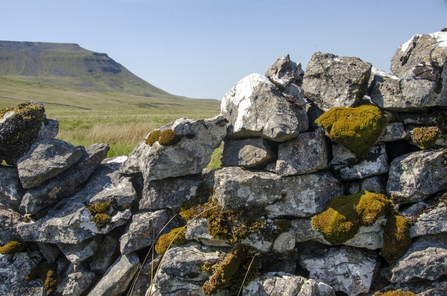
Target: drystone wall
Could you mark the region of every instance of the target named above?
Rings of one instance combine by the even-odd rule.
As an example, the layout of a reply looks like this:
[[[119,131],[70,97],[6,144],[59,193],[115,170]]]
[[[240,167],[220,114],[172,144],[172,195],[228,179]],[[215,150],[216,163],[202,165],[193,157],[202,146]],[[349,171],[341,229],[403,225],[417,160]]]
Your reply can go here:
[[[202,120],[179,119],[153,131],[127,156],[107,159],[108,144],[95,144],[85,148],[54,139],[58,132],[58,121],[46,119],[43,104],[30,102],[0,111],[0,159],[9,164],[0,166],[0,295],[306,295],[447,295],[447,121],[447,31],[426,35],[417,35],[399,47],[391,61],[392,74],[384,72],[357,58],[315,53],[305,71],[287,55],[278,59],[264,74],[252,74],[240,80],[223,97],[220,116]],[[222,168],[205,170],[213,152],[223,141]]]

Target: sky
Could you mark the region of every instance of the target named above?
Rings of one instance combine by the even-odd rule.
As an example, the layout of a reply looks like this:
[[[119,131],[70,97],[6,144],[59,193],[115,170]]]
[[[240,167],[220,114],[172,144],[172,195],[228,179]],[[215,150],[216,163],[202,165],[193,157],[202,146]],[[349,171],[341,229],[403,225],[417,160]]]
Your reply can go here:
[[[390,60],[400,45],[408,40],[415,34],[426,34],[435,32],[447,27],[447,0],[234,0],[21,0],[0,0],[0,40],[69,43],[76,43],[88,50],[104,53],[147,82],[172,94],[194,98],[209,98],[221,100],[237,81],[252,73],[264,74],[277,58],[289,54],[292,61],[301,63],[304,70],[314,52],[330,53],[341,56],[356,56],[382,70],[390,72]]]

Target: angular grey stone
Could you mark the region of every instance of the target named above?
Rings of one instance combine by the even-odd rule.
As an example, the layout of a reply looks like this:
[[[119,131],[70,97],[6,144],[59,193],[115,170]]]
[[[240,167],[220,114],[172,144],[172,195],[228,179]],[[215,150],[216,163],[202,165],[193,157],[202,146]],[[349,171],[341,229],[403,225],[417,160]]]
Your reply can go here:
[[[228,140],[224,141],[221,167],[234,166],[239,166],[247,168],[262,168],[269,163],[275,161],[276,156],[269,146],[266,140],[262,138],[249,138],[251,139],[235,140]]]
[[[20,236],[18,234],[16,230],[17,225],[22,221],[23,217],[19,214],[6,207],[0,203],[0,245],[4,245],[13,240],[19,240]]]
[[[438,125],[437,114],[429,113],[399,113],[399,117],[404,125],[417,125],[430,126]]]
[[[130,177],[121,176],[119,172],[120,163],[110,162],[101,165],[90,178],[89,181],[83,189],[72,196],[62,200],[53,208],[49,210],[46,216],[36,221],[28,223],[21,223],[17,226],[17,230],[20,236],[26,241],[31,241],[47,243],[57,243],[76,244],[84,240],[95,236],[99,234],[105,234],[109,232],[113,229],[126,223],[131,217],[131,213],[129,209],[117,211],[111,218],[110,222],[103,228],[98,228],[92,220],[93,218],[86,206],[88,203],[106,202],[111,199],[115,199],[117,207],[128,206],[138,197],[131,183]]]
[[[186,229],[185,234],[185,238],[188,240],[198,240],[205,245],[213,246],[226,247],[231,247],[231,245],[228,241],[221,239],[217,238],[213,238],[209,233],[208,229],[209,223],[207,219],[203,218],[197,218],[189,223]]]
[[[115,232],[107,234],[99,245],[96,252],[93,256],[90,265],[90,270],[96,273],[100,274],[104,274],[107,270],[115,261],[119,255],[119,234]]]
[[[443,151],[420,151],[403,155],[396,158],[390,164],[389,176],[386,191],[392,196],[396,203],[402,204],[420,201],[441,190],[447,189],[447,169],[444,163],[445,157]]]
[[[54,205],[62,199],[75,193],[77,187],[86,181],[90,176],[99,166],[102,160],[106,158],[108,150],[110,149],[108,144],[94,144],[84,149],[82,156],[79,161],[66,171],[55,178],[51,179],[37,187],[28,190],[23,197],[20,207],[20,211],[30,214],[35,214],[50,206]]]
[[[273,244],[273,250],[276,252],[280,253],[284,253],[292,250],[295,248],[296,240],[295,235],[293,232],[289,231],[290,232],[285,232],[280,234]]]
[[[58,255],[61,253],[60,249],[56,246],[51,244],[47,244],[41,243],[38,242],[37,244],[42,255],[48,263],[55,263]]]
[[[156,242],[155,240],[160,232],[169,220],[170,216],[167,210],[160,210],[155,212],[140,213],[132,216],[132,220],[126,229],[126,231],[120,238],[120,251],[122,256],[151,245]],[[163,233],[172,230],[172,226],[168,226]]]
[[[63,296],[80,296],[93,284],[96,277],[95,273],[87,270],[84,268],[78,266],[74,267],[73,263],[64,274],[61,282],[57,287],[56,292]]]
[[[42,125],[37,138],[38,140],[44,138],[55,138],[57,135],[59,131],[59,123],[57,120],[51,119],[45,119],[42,123]]]
[[[278,157],[276,164],[268,165],[265,169],[275,172],[280,175],[284,176],[310,173],[328,168],[328,149],[323,129],[318,129],[312,132],[301,133],[295,138],[279,145],[278,152]]]
[[[305,98],[311,101],[322,110],[327,111],[332,108],[341,106],[348,107],[356,107],[361,101],[366,93],[371,72],[371,64],[364,62],[358,58],[354,57],[341,57],[331,54],[325,54],[318,52],[313,54],[307,66],[303,81],[302,87],[304,91]]]
[[[447,232],[447,206],[445,202],[439,201],[435,207],[428,209],[418,216],[414,225],[410,229],[410,234],[412,238],[426,235],[443,233]]]
[[[18,172],[16,168],[8,167],[4,166],[0,166],[0,203],[9,208],[15,211],[18,211],[21,200],[25,192],[19,180],[18,176]]]
[[[342,291],[350,296],[354,296],[363,293],[367,293],[370,289],[373,279],[379,265],[378,255],[372,251],[365,251],[351,247],[344,246],[342,247],[332,247],[326,252],[319,252],[317,251],[313,254],[301,254],[299,261],[300,266],[304,268],[310,272],[309,277],[316,281],[320,281],[329,285],[336,291]]]
[[[397,123],[388,123],[384,132],[378,141],[381,142],[391,142],[401,140],[406,138],[407,134],[406,132],[403,124],[399,122],[395,122]]]
[[[28,276],[31,271],[36,265],[30,257],[26,252],[21,252],[14,255],[10,255],[0,254],[0,295],[19,295],[13,293],[19,286],[20,282],[24,281],[26,276]]]
[[[400,81],[399,77],[389,73],[380,70],[372,66],[371,76],[373,77],[372,82],[370,88],[370,97],[372,102],[378,106],[386,109],[399,111],[405,110],[406,104],[400,85]]]
[[[220,115],[210,119],[200,120],[179,119],[170,124],[160,127],[158,130],[171,129],[182,139],[179,143],[169,146],[160,145],[157,140],[151,147],[145,143],[139,144],[130,154],[128,159],[123,164],[121,171],[122,174],[131,174],[141,172],[146,186],[152,180],[159,180],[171,177],[175,177],[198,174],[207,166],[215,149],[219,146],[226,134],[226,120]]]
[[[99,237],[95,237],[88,239],[76,244],[63,244],[61,243],[57,244],[58,247],[70,262],[76,265],[80,263],[93,255],[97,250],[100,241]]]
[[[384,184],[384,183],[380,177],[375,176],[375,177],[366,178],[358,181],[356,182],[348,182],[346,183],[346,187],[348,195],[352,195],[357,193],[361,191],[366,191],[378,193],[385,193],[386,191]]]
[[[227,92],[222,100],[221,107],[221,114],[229,121],[227,138],[236,138],[263,137],[272,140],[282,142],[295,137],[300,132],[308,130],[308,121],[307,116],[303,107],[306,102],[303,98],[282,93],[267,77],[259,74],[251,74],[235,84],[231,90]]]
[[[272,249],[273,243],[265,239],[261,234],[255,233],[250,233],[248,236],[240,240],[241,245],[246,245],[256,249],[257,250],[264,253],[269,251]]]
[[[330,164],[337,172],[341,179],[346,180],[362,179],[373,176],[387,173],[389,169],[388,160],[384,144],[378,144],[373,147],[365,158],[358,160],[356,156],[350,151],[341,145],[334,143],[332,146],[333,158]]]
[[[76,147],[69,143],[61,140],[49,138],[44,138],[33,143],[29,151],[17,161],[19,176],[21,182],[24,188],[28,189],[33,188],[54,177],[65,171],[75,163],[77,162],[82,155],[82,150],[78,147]]]
[[[87,296],[101,296],[105,295],[112,296],[118,296],[122,294],[127,288],[140,267],[140,263],[137,255],[133,253],[132,254],[120,256],[112,266],[108,270],[101,279],[94,287]]]
[[[410,247],[391,267],[392,275],[391,282],[395,283],[400,282],[406,282],[414,278],[427,279],[432,281],[447,273],[447,234],[430,235],[417,238]]]
[[[304,75],[304,71],[302,70],[301,63],[296,63],[290,60],[290,56],[288,54],[284,56],[277,59],[274,64],[269,67],[265,74],[270,80],[277,84],[279,84],[285,87],[292,83],[296,83],[299,87],[302,83],[302,80]]]
[[[139,210],[157,210],[169,208],[174,211],[178,212],[181,208],[181,204],[185,202],[191,202],[195,198],[202,193],[204,181],[198,176],[184,176],[186,177],[170,178],[159,180],[155,180],[150,182],[144,186],[142,196],[139,202]]]

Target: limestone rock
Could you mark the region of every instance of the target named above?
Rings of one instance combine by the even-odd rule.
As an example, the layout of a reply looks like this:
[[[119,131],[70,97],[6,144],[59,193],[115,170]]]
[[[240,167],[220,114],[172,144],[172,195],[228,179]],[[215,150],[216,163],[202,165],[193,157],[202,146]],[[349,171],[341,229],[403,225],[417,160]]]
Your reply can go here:
[[[356,107],[361,101],[366,93],[368,82],[371,72],[371,64],[364,62],[358,58],[354,57],[340,57],[329,53],[325,54],[318,52],[313,54],[307,66],[303,81],[302,87],[304,91],[305,98],[311,101],[323,111],[327,111],[332,108],[337,107]]]
[[[0,203],[0,245],[4,245],[13,240],[18,240],[20,237],[16,230],[17,225],[21,222],[23,218],[21,215],[6,207]]]
[[[184,176],[186,177],[170,178],[159,180],[155,180],[150,182],[144,186],[142,196],[139,202],[139,210],[157,210],[169,208],[176,212],[180,211],[181,207],[180,205],[185,202],[189,202],[193,200],[203,192],[203,180],[198,176]]]
[[[317,281],[323,282],[329,285],[336,291],[342,291],[351,296],[357,295],[361,293],[367,293],[370,289],[374,275],[379,264],[378,260],[378,256],[375,252],[369,251],[365,251],[350,247],[344,246],[342,247],[332,247],[326,252],[319,253],[318,251],[313,254],[304,254],[300,256],[299,264],[310,272],[309,277]]]
[[[26,277],[36,265],[30,257],[26,252],[21,252],[14,255],[8,255],[0,254],[0,295],[19,295],[13,292],[19,290],[19,286],[20,282],[24,281]]]
[[[42,255],[48,263],[55,263],[58,255],[61,253],[60,249],[56,246],[51,244],[37,243],[37,244]]]
[[[20,207],[20,211],[30,214],[35,214],[50,206],[54,205],[62,199],[71,195],[74,194],[78,186],[86,181],[90,176],[99,166],[102,160],[106,158],[109,148],[109,144],[94,144],[86,148],[78,162],[66,171],[55,178],[52,179],[45,182],[39,186],[28,190],[23,197]]]
[[[4,160],[10,165],[15,166],[18,159],[26,153],[37,138],[42,123],[44,119],[44,106],[40,103],[31,101],[27,103],[23,103],[11,108],[5,108],[0,111],[0,160]]]
[[[247,286],[243,288],[242,295],[261,296],[293,296],[297,295],[304,296],[335,296],[334,290],[328,285],[324,283],[318,283],[314,280],[305,278],[282,272],[271,272],[273,273],[268,273],[262,276],[262,278],[258,278],[253,281]]]
[[[373,176],[388,173],[389,168],[385,145],[381,144],[374,146],[365,158],[358,159],[351,151],[338,144],[332,144],[333,158],[330,165],[334,167],[341,179],[346,180],[362,179]]]
[[[119,233],[113,231],[106,235],[99,245],[96,252],[93,256],[90,265],[90,270],[96,273],[104,274],[110,266],[114,263],[117,258],[119,254]]]
[[[276,156],[265,139],[261,138],[249,138],[251,139],[235,140],[228,140],[224,141],[222,156],[222,167],[233,166],[239,166],[247,168],[262,168],[269,163],[273,162],[276,158]]]
[[[82,155],[82,150],[78,147],[76,147],[69,143],[58,139],[44,138],[33,143],[31,146],[29,151],[17,161],[17,163],[20,180],[24,188],[28,189],[39,186],[43,182],[56,176],[65,171],[75,163],[77,162]]]
[[[322,129],[318,129],[312,132],[301,133],[295,138],[279,145],[278,152],[278,158],[275,164],[270,165],[265,169],[275,172],[280,175],[284,176],[310,173],[328,168],[328,149],[326,141],[326,138]]]
[[[380,177],[374,176],[376,177],[371,177],[359,180],[360,181],[346,183],[346,188],[349,195],[352,195],[357,193],[361,191],[366,191],[378,193],[385,193],[386,191],[384,184],[385,184]]]
[[[399,82],[400,81],[399,77],[389,73],[387,73],[374,67],[372,67],[371,75],[373,79],[370,88],[371,93],[370,94],[371,101],[378,106],[382,108],[393,110],[401,110],[406,107],[404,98],[402,94],[401,88]]]
[[[305,103],[304,99],[296,97],[292,95],[285,95],[265,76],[258,74],[252,74],[247,76],[235,84],[231,90],[227,92],[222,100],[221,107],[221,114],[229,121],[227,138],[263,137],[272,140],[282,142],[295,137],[300,132],[308,130],[308,120],[305,111],[302,107]]]
[[[430,235],[417,238],[410,247],[392,266],[392,275],[391,282],[405,282],[415,278],[434,280],[447,273],[447,234],[440,234],[436,235]]]
[[[9,208],[15,211],[18,211],[20,203],[25,192],[19,180],[18,176],[18,172],[16,168],[8,167],[4,166],[0,166],[0,203]]]
[[[405,139],[407,135],[403,124],[399,122],[395,122],[397,123],[388,123],[384,132],[381,137],[380,136],[379,142],[392,142],[400,140]]]
[[[88,239],[76,244],[57,244],[58,247],[70,262],[76,265],[80,263],[93,255],[97,251],[100,240],[97,236],[92,238]]]
[[[145,296],[146,292],[150,286],[152,279],[152,277],[155,273],[157,269],[161,259],[161,256],[157,254],[156,253],[154,258],[149,257],[140,270],[138,274],[138,278],[136,280],[135,287],[134,285],[132,296]]]
[[[188,240],[198,240],[205,245],[223,247],[231,247],[231,245],[228,241],[221,239],[217,238],[213,238],[209,233],[208,229],[209,223],[207,219],[203,218],[199,218],[190,222],[185,232],[185,238]]]
[[[280,253],[284,253],[290,251],[292,251],[295,247],[296,240],[295,235],[293,232],[285,232],[280,234],[273,244],[273,250],[276,252]]]
[[[37,139],[50,138],[55,138],[57,135],[59,131],[59,123],[57,120],[51,119],[46,119],[46,117],[42,123],[41,129],[39,130],[38,137]]]
[[[105,295],[114,296],[119,296],[125,291],[140,267],[140,263],[138,257],[134,252],[132,254],[120,256],[112,266],[108,270],[101,279],[94,287],[87,296],[101,296]]]
[[[95,273],[87,270],[84,268],[77,266],[76,270],[72,264],[62,277],[62,281],[57,287],[56,292],[63,296],[80,296],[93,284],[96,277]]]
[[[402,204],[420,201],[441,190],[447,189],[447,169],[444,163],[445,159],[443,151],[420,151],[403,155],[396,158],[390,164],[389,176],[386,191],[394,198],[397,203]]]
[[[257,233],[250,233],[248,236],[240,240],[240,244],[246,245],[252,247],[261,252],[267,252],[271,250],[273,245],[273,243],[267,240],[261,235]]]
[[[302,80],[304,75],[304,71],[302,70],[301,63],[296,63],[290,60],[290,56],[288,54],[284,56],[277,59],[274,64],[270,66],[268,70],[266,71],[265,76],[269,78],[273,83],[278,84],[285,88],[287,86],[292,83],[296,83],[299,87],[302,83]]]
[[[412,238],[426,235],[443,233],[447,232],[447,205],[444,201],[440,201],[435,203],[435,207],[429,208],[421,214],[419,215],[414,224],[410,229],[410,234]]]

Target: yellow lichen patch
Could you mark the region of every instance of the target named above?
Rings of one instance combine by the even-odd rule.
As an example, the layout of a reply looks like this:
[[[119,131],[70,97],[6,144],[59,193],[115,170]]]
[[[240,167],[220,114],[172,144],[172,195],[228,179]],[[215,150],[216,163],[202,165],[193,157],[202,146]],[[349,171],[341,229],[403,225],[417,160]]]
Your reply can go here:
[[[0,254],[14,255],[15,254],[23,251],[25,248],[23,244],[17,241],[10,241],[5,245],[0,247]]]
[[[30,273],[25,279],[27,281],[32,281],[38,279],[40,279],[44,284],[44,286],[48,295],[52,294],[55,291],[56,287],[60,281],[60,279],[55,268],[51,266],[47,263],[46,262],[42,262],[32,269]]]
[[[111,206],[109,202],[99,202],[94,204],[89,204],[88,203],[87,208],[93,217],[94,216],[98,214],[106,213],[110,208]]]
[[[96,223],[97,228],[99,229],[103,228],[110,222],[111,218],[110,216],[104,213],[98,213],[100,214],[96,214],[92,220],[92,221]]]
[[[383,246],[380,254],[384,257],[387,262],[392,263],[405,253],[411,245],[412,242],[410,234],[410,227],[408,219],[404,217],[394,215],[388,218],[383,237]]]
[[[387,118],[383,114],[380,109],[372,105],[365,105],[355,108],[339,107],[333,108],[326,112],[317,119],[315,123],[321,126],[325,129],[327,135],[334,141],[348,149],[359,157],[363,157],[367,155],[370,150],[380,137],[385,129],[387,122]]]
[[[333,198],[323,212],[315,216],[312,220],[312,227],[321,232],[326,240],[332,244],[341,244],[354,237],[361,226],[370,226],[374,224],[379,217],[387,215],[385,214],[392,210],[392,203],[384,195],[363,191],[356,194],[347,196],[338,196]]]
[[[149,135],[146,141],[146,145],[147,144],[150,146],[152,146],[155,142],[159,140],[160,134],[161,133],[160,130],[153,130]]]
[[[180,140],[180,138],[175,132],[170,129],[166,129],[161,132],[158,141],[160,145],[169,146],[177,144]]]
[[[169,246],[180,245],[185,244],[187,241],[185,237],[185,234],[186,228],[182,227],[179,227],[166,234],[161,235],[158,240],[155,246],[155,250],[158,254],[163,255],[167,250]]]
[[[373,295],[375,296],[415,296],[416,294],[412,292],[408,291],[404,291],[399,289],[400,290],[395,290],[384,292],[378,292]]]
[[[437,127],[435,126],[431,126],[433,127],[428,127],[414,128],[412,132],[411,138],[415,144],[416,143],[421,149],[428,149],[433,146],[439,134],[441,134],[441,130]]]

